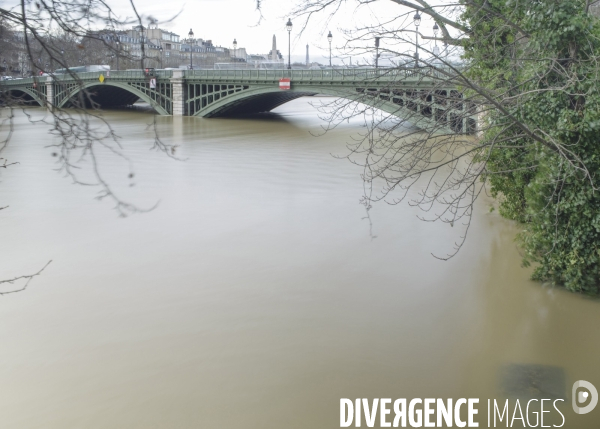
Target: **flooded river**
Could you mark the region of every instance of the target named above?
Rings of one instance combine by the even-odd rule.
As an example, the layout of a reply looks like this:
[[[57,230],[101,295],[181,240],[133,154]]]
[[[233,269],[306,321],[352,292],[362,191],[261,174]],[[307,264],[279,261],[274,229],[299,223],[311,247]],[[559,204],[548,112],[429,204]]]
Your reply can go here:
[[[157,127],[165,142],[178,145],[176,161],[150,149],[154,133],[151,113],[113,112],[104,114],[119,134],[136,176],[129,178],[119,162],[102,157],[101,171],[124,197],[141,207],[158,206],[150,212],[119,218],[108,200],[96,201],[96,188],[75,185],[57,171],[47,125],[30,125],[22,115],[17,115],[15,133],[2,157],[20,163],[1,172],[1,212],[1,279],[35,272],[49,260],[54,261],[24,292],[0,297],[0,427],[13,429],[174,428],[318,429],[340,427],[340,398],[481,398],[480,413],[484,423],[486,398],[551,394],[566,399],[561,408],[569,428],[598,428],[600,409],[578,417],[571,408],[571,385],[585,379],[600,388],[600,302],[529,281],[530,269],[521,268],[515,225],[489,210],[489,201],[480,200],[467,243],[457,256],[446,263],[430,255],[450,252],[461,231],[448,225],[423,223],[411,207],[378,204],[371,210],[371,226],[359,201],[362,195],[361,168],[337,157],[347,154],[346,142],[360,129],[353,123],[317,138],[321,122],[308,99],[300,99],[276,109],[277,115],[247,119],[158,118]]]

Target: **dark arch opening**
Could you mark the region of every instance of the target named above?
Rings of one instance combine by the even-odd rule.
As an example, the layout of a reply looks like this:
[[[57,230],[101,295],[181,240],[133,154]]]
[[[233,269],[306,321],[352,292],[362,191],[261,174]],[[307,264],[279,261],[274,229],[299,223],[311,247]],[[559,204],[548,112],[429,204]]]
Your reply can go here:
[[[42,105],[32,96],[27,92],[15,89],[16,90],[10,90],[4,93],[4,94],[1,98],[0,103],[3,105],[11,104],[10,105],[39,106]]]
[[[87,88],[72,96],[68,103],[71,106],[75,105],[79,107],[90,108],[92,107],[92,102],[101,108],[123,107],[133,105],[140,97],[123,88],[107,85],[96,85]]]
[[[230,103],[219,108],[209,113],[204,117],[218,117],[239,116],[250,115],[258,113],[268,112],[283,104],[298,98],[306,96],[313,96],[317,94],[316,92],[301,92],[281,91],[279,92],[272,92],[250,96]]]

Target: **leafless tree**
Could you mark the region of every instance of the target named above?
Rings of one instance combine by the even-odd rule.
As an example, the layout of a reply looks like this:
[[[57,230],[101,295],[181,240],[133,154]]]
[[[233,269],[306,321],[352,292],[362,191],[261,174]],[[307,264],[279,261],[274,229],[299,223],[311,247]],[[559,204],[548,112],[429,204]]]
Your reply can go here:
[[[55,138],[51,144],[59,170],[77,184],[98,188],[97,198],[111,200],[120,217],[150,210],[154,207],[139,207],[120,196],[103,174],[98,153],[107,151],[130,166],[129,181],[134,179],[133,163],[122,149],[120,138],[103,115],[94,99],[93,90],[84,89],[83,83],[70,68],[87,63],[105,64],[111,55],[120,55],[125,64],[132,64],[133,58],[117,48],[97,30],[120,28],[133,24],[143,26],[150,22],[157,22],[153,17],[142,15],[131,0],[131,17],[118,17],[104,0],[58,0],[50,2],[43,0],[21,0],[15,8],[0,8],[0,44],[5,58],[11,53],[10,62],[16,64],[16,58],[27,59],[19,67],[22,76],[26,68],[31,75],[45,74],[53,78],[55,69],[65,69],[82,89],[71,101],[68,109],[52,106],[43,117],[30,114],[30,103],[25,96],[3,89],[0,81],[0,154],[10,142],[14,129],[14,119],[16,115],[26,115],[32,124],[41,123],[48,127]],[[25,289],[31,280],[42,273],[47,264],[35,274],[21,276],[0,282],[0,287],[18,282],[25,282],[23,286],[8,292],[0,288],[0,295]],[[150,143],[151,148],[164,152],[167,156],[174,157],[174,148],[164,143],[155,131],[155,139]],[[142,54],[137,67],[142,68],[147,57],[142,40]],[[18,163],[3,159],[3,169]]]
[[[559,156],[571,170],[578,171],[596,188],[585,164],[571,145],[513,113],[532,95],[524,81],[508,81],[510,73],[479,76],[469,58],[464,58],[464,47],[476,40],[480,44],[493,41],[501,32],[508,32],[514,38],[503,41],[502,51],[512,53],[510,58],[489,58],[490,63],[505,61],[509,69],[526,67],[534,62],[547,61],[549,65],[542,74],[531,77],[541,81],[556,73],[564,77],[570,73],[568,67],[553,59],[539,58],[526,30],[519,28],[516,7],[514,13],[500,13],[485,2],[471,0],[430,2],[423,0],[300,0],[292,15],[303,31],[318,16],[327,22],[344,9],[354,8],[357,17],[362,7],[368,14],[374,3],[396,5],[396,13],[374,18],[375,24],[337,29],[344,34],[344,41],[338,45],[339,58],[361,57],[372,67],[385,56],[393,63],[378,68],[377,73],[365,77],[364,87],[356,88],[356,97],[350,101],[341,99],[322,104],[320,110],[327,124],[325,132],[352,118],[362,118],[365,131],[348,144],[350,160],[362,167],[365,193],[361,201],[368,210],[379,200],[394,205],[404,201],[422,210],[422,220],[439,221],[462,228],[461,237],[455,244],[454,250],[445,255],[433,255],[445,260],[456,254],[463,244],[470,225],[475,202],[484,190],[491,176],[508,172],[489,171],[488,161],[495,152],[527,141],[529,150],[538,145]],[[478,19],[500,21],[498,28],[489,34],[473,33],[479,22],[467,22],[462,17],[466,7],[476,8]],[[547,87],[546,91],[576,91],[576,82],[569,88]],[[427,29],[415,25],[426,19]],[[342,74],[344,70],[333,68],[331,74]],[[489,80],[503,83],[494,87]],[[534,163],[524,168],[536,168]]]

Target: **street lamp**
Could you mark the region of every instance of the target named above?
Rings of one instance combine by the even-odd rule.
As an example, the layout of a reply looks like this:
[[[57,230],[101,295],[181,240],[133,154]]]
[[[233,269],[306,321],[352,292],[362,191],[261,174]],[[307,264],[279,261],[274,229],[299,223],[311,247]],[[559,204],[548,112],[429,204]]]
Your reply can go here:
[[[329,64],[331,68],[332,66],[332,62],[331,57],[332,57],[331,53],[331,49],[332,37],[331,31],[330,30],[327,36],[327,39],[329,43]]]
[[[191,28],[188,34],[188,42],[190,46],[190,70],[193,70],[192,51],[192,45],[194,34]]]
[[[292,23],[290,18],[288,18],[288,22],[286,24],[286,28],[288,32],[288,69],[291,70],[291,39]]]
[[[437,45],[437,35],[439,31],[439,27],[437,23],[438,22],[435,22],[433,27],[434,39],[435,47],[434,45],[433,52],[434,56],[439,56],[439,48]]]
[[[163,66],[163,48],[161,45],[159,49],[160,53],[160,67],[162,70]]]
[[[116,51],[117,64],[117,72],[119,69],[119,56],[120,42],[118,39],[116,42],[117,52]]]
[[[378,62],[379,54],[378,52],[380,43],[380,37],[375,37],[376,56],[375,59],[375,67],[377,70],[378,66]]]
[[[416,43],[415,60],[415,64],[417,68],[418,66],[419,55],[418,50],[418,28],[421,22],[421,17],[418,11],[417,11],[414,16],[413,18],[416,29]]]

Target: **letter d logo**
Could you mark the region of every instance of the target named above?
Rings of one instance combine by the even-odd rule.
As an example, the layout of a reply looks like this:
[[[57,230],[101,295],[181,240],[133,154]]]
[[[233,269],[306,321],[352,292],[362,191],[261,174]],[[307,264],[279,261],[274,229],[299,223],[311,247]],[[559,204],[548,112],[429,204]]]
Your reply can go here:
[[[580,414],[586,414],[592,411],[596,406],[598,402],[598,393],[596,389],[592,384],[584,380],[580,380],[575,382],[572,389],[572,405],[575,413]],[[578,404],[582,404],[586,402],[588,397],[588,392],[577,392],[577,388],[584,388],[588,390],[591,395],[591,399],[589,404],[584,407],[579,407]]]

